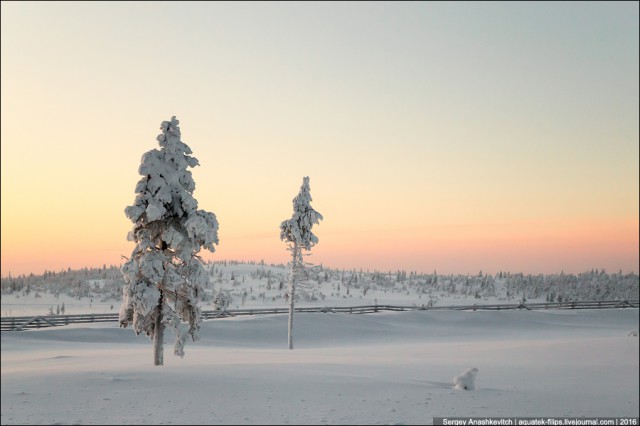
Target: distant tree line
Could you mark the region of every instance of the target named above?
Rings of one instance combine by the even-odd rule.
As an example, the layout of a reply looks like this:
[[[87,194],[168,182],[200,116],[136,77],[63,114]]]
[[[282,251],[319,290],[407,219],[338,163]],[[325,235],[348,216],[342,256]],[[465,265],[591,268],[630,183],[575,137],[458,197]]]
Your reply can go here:
[[[312,301],[321,300],[327,297],[312,284],[330,282],[335,295],[350,296],[366,296],[372,290],[419,295],[418,304],[450,295],[470,296],[480,300],[487,298],[501,298],[507,301],[517,301],[541,298],[550,302],[589,301],[639,299],[639,274],[608,273],[604,270],[593,270],[578,274],[529,274],[500,272],[494,275],[480,272],[476,275],[462,274],[423,274],[411,271],[398,270],[386,272],[350,269],[335,269],[321,265],[310,272],[310,285],[300,289],[295,300]],[[73,298],[92,297],[96,300],[105,301],[121,300],[124,283],[119,264],[100,267],[46,271],[42,274],[26,274],[1,278],[0,285],[2,294],[34,295],[38,292],[57,295],[64,294]],[[212,278],[210,286],[200,294],[201,301],[211,304],[222,290],[230,297],[235,290],[238,305],[243,298],[264,298],[264,292],[258,292],[258,283],[268,290],[281,290],[283,299],[287,290],[288,269],[284,264],[268,264],[264,262],[222,261],[205,261],[205,267]],[[251,265],[253,270],[245,275],[233,267]],[[242,286],[246,279],[248,285]]]

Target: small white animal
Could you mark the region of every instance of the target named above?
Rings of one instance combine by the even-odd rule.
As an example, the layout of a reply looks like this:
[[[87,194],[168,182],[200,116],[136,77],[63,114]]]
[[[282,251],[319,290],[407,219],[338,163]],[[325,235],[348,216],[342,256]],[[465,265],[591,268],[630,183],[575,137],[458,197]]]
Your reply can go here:
[[[475,379],[478,372],[478,368],[468,368],[468,369],[454,377],[453,381],[455,389],[471,390],[475,390]]]

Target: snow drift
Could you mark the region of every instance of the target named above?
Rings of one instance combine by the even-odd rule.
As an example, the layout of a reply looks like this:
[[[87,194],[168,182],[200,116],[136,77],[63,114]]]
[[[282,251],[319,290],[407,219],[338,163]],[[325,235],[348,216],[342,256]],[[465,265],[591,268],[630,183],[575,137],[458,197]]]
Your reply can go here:
[[[475,379],[478,372],[478,368],[469,368],[461,373],[455,376],[453,380],[454,386],[456,389],[467,390],[475,390]]]

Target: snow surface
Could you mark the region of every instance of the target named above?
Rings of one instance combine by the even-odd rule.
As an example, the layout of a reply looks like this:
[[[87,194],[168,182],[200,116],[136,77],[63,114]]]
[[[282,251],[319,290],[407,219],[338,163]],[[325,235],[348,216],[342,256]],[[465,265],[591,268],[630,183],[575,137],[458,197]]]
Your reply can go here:
[[[185,358],[174,357],[166,347],[165,366],[153,366],[153,343],[145,336],[136,336],[131,329],[118,329],[116,322],[1,333],[1,424],[430,424],[434,416],[639,416],[639,340],[629,332],[639,328],[638,308],[602,310],[548,311],[431,311],[389,312],[361,315],[322,313],[301,313],[296,316],[296,350],[287,350],[287,314],[204,320],[199,343],[187,343]],[[454,390],[453,377],[470,366],[480,369],[473,391]]]

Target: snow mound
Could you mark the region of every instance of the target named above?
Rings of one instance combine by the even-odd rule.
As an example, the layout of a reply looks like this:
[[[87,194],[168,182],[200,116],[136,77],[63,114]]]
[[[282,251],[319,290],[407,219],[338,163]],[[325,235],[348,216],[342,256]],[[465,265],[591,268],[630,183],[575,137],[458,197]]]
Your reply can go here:
[[[468,390],[475,390],[475,379],[478,372],[478,368],[468,368],[468,369],[454,377],[453,381],[455,389]]]

